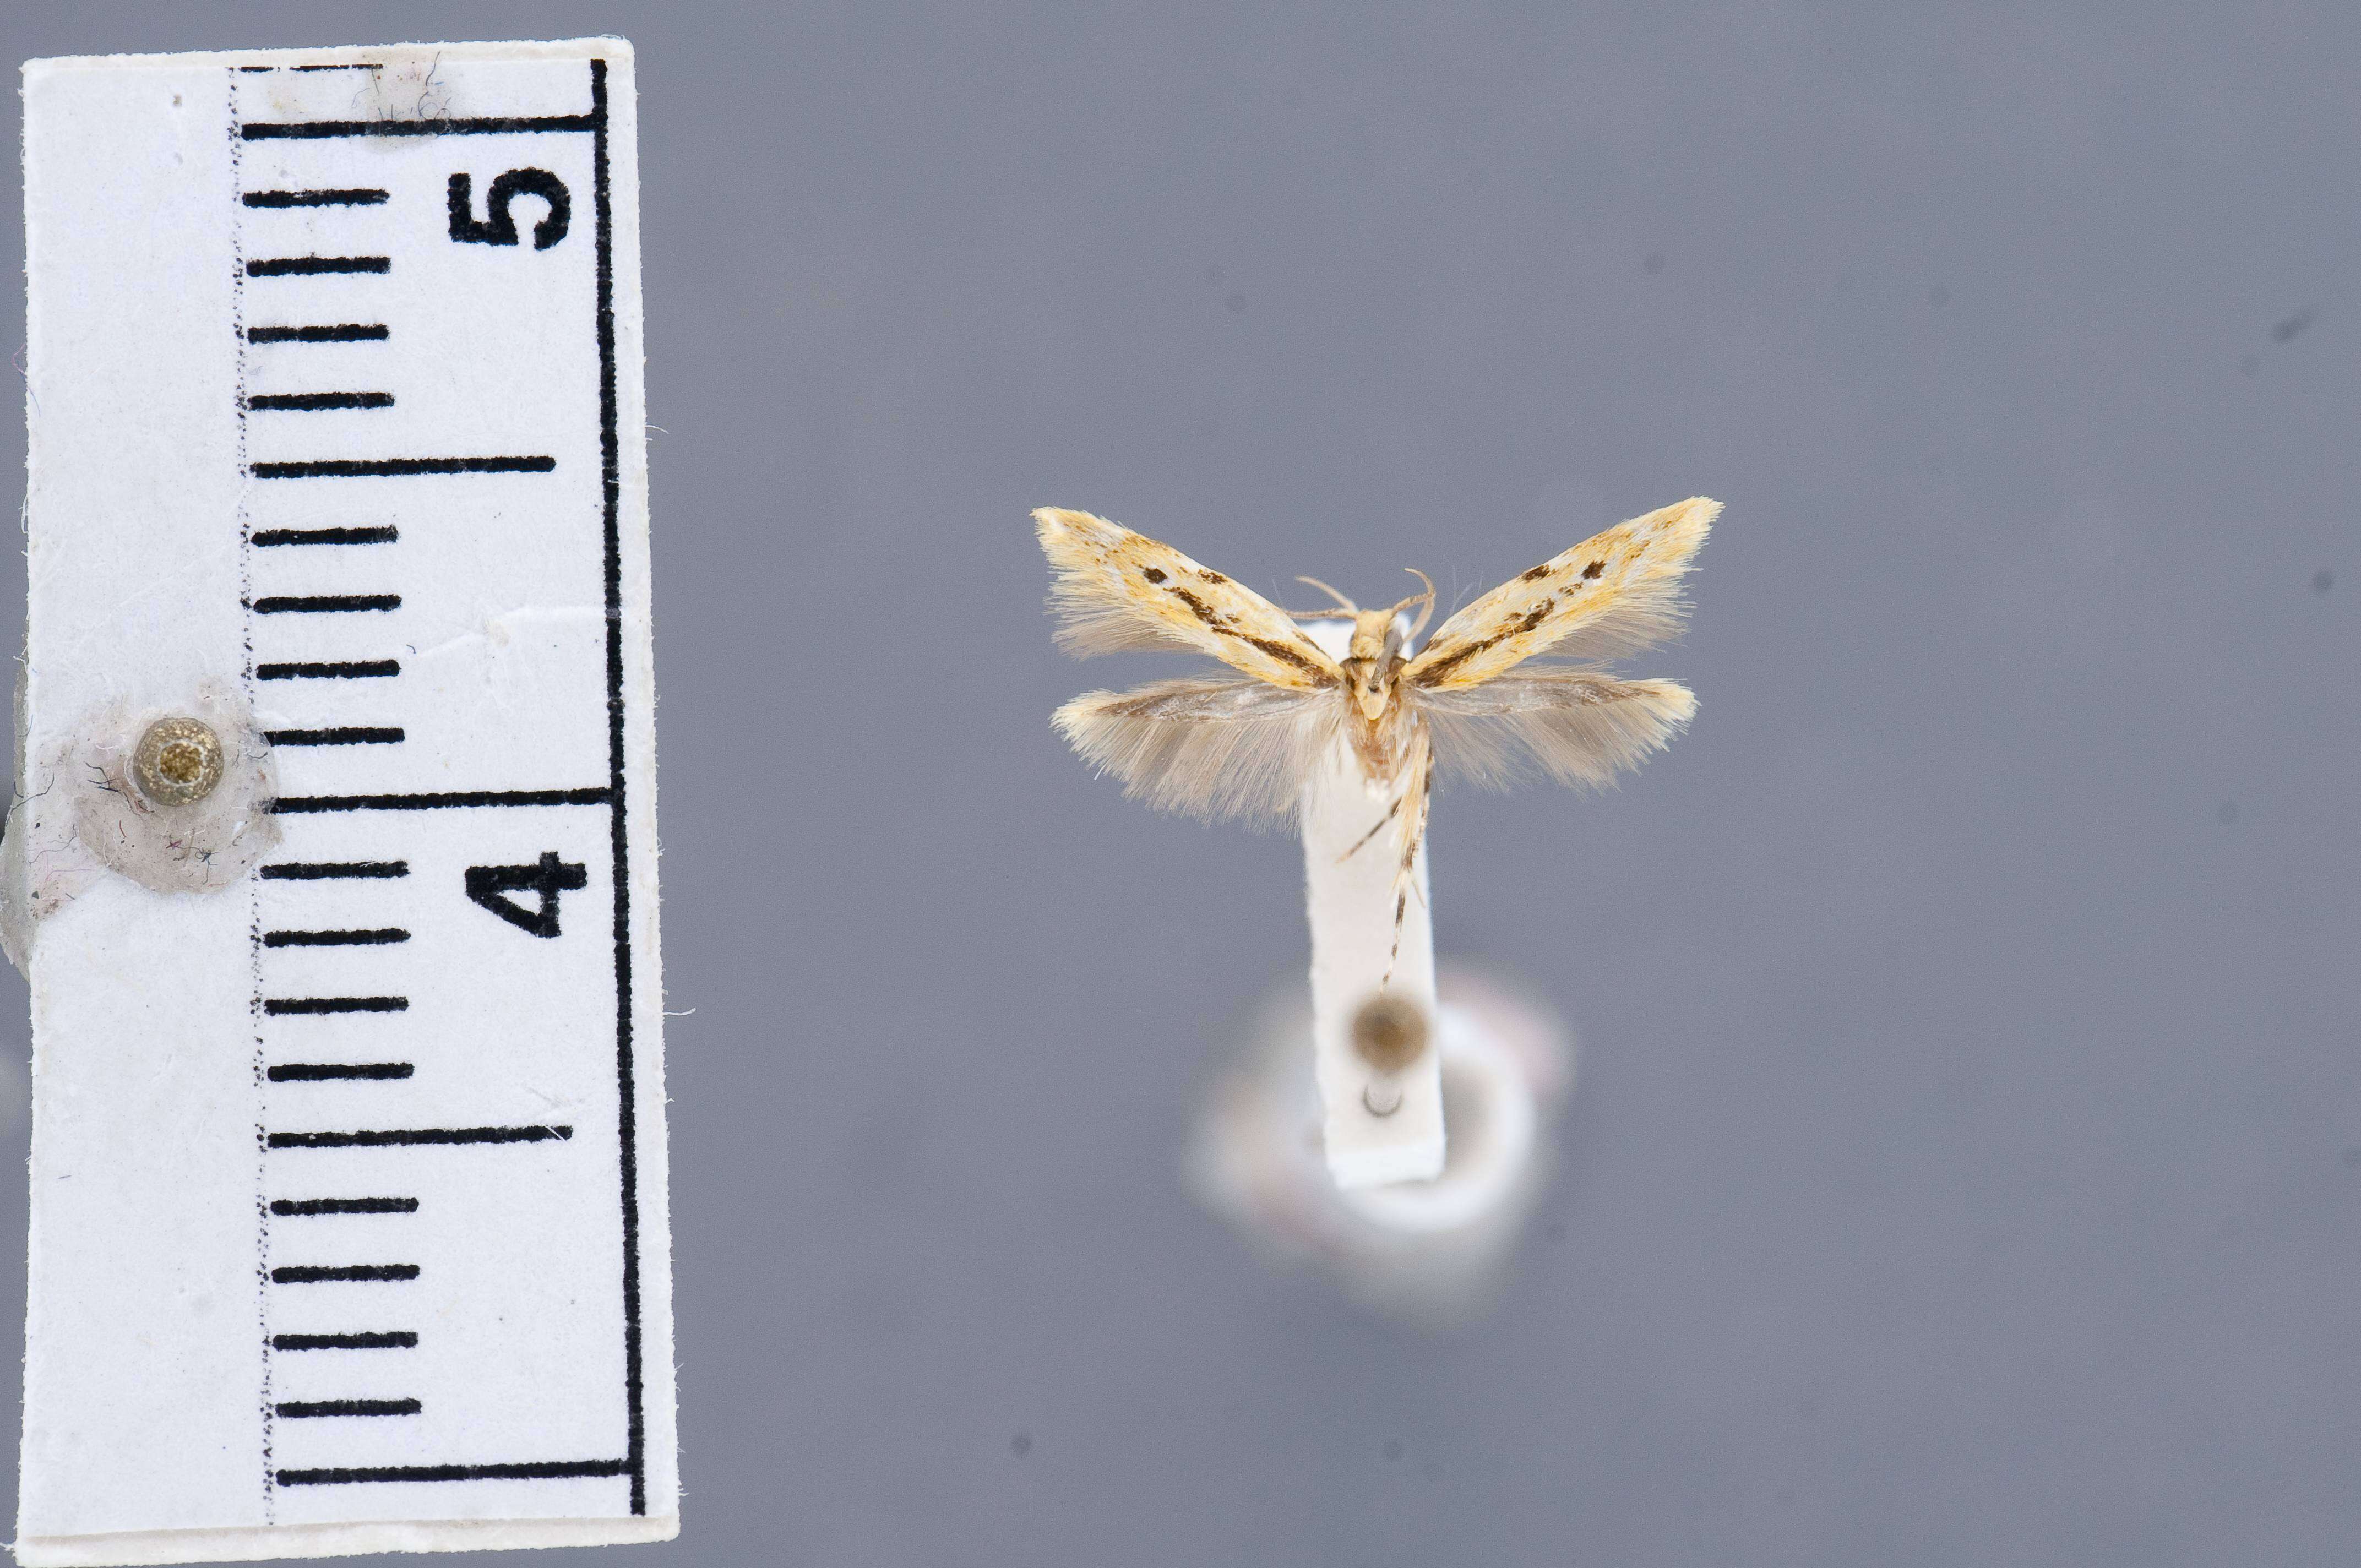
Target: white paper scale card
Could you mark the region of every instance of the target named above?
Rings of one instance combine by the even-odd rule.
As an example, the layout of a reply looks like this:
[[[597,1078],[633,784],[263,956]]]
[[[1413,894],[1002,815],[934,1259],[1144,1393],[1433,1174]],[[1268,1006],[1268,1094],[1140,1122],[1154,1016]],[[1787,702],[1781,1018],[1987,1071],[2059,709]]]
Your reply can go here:
[[[28,1563],[155,1562],[666,1539],[677,1517],[661,1054],[634,100],[629,45],[595,41],[38,61],[27,68],[30,597],[18,801],[5,832],[7,932],[32,981],[35,1055],[28,1341],[18,1555]],[[208,724],[226,758],[221,785],[201,804],[160,808],[126,779],[138,737],[170,716]]]

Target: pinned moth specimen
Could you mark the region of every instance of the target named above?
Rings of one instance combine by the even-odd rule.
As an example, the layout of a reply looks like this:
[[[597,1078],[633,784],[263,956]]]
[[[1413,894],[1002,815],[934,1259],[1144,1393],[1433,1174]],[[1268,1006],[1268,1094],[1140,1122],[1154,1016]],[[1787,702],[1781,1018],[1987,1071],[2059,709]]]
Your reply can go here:
[[[1393,607],[1364,610],[1315,579],[1301,578],[1337,600],[1334,608],[1290,612],[1173,548],[1087,512],[1045,508],[1032,514],[1054,577],[1050,601],[1060,645],[1079,657],[1133,648],[1205,653],[1243,674],[1162,680],[1123,693],[1089,691],[1057,710],[1052,722],[1082,757],[1153,806],[1203,817],[1285,822],[1297,812],[1309,775],[1339,743],[1348,748],[1368,786],[1374,820],[1354,854],[1391,828],[1397,933],[1411,894],[1435,773],[1499,788],[1534,773],[1569,785],[1600,787],[1665,744],[1695,713],[1693,694],[1671,680],[1621,680],[1600,667],[1676,632],[1686,609],[1680,584],[1720,506],[1697,497],[1608,529],[1464,606],[1416,647],[1434,604],[1433,583]],[[1334,659],[1298,623],[1350,619],[1347,653]]]

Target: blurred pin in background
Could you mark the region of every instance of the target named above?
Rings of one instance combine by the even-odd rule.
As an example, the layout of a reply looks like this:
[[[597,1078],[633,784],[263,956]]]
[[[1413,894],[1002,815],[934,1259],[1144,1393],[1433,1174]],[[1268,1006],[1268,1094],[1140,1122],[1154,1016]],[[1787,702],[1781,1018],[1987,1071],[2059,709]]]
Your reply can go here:
[[[1442,1171],[1432,1179],[1341,1189],[1330,1173],[1322,1133],[1325,1115],[1308,1049],[1312,1014],[1302,985],[1280,987],[1260,1008],[1237,1059],[1214,1083],[1195,1128],[1185,1169],[1192,1191],[1275,1265],[1319,1267],[1364,1308],[1432,1328],[1466,1321],[1487,1309],[1504,1279],[1554,1158],[1553,1129],[1574,1080],[1575,1047],[1566,1022],[1540,999],[1477,968],[1445,964],[1437,973],[1431,1042],[1411,1052],[1400,1018],[1362,1016],[1372,1050],[1389,1059],[1436,1057],[1449,1142]]]

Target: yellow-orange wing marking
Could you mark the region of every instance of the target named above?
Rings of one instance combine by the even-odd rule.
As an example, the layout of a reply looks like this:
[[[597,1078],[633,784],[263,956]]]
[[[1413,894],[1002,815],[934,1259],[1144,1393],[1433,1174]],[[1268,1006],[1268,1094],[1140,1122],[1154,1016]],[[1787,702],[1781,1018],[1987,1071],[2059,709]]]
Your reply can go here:
[[[1475,600],[1447,620],[1404,671],[1404,680],[1421,689],[1453,690],[1477,685],[1545,651],[1586,660],[1609,659],[1652,645],[1677,630],[1685,608],[1679,597],[1679,584],[1721,505],[1696,497],[1610,528]]]
[[[1275,686],[1302,691],[1333,686],[1343,677],[1340,669],[1284,612],[1257,594],[1174,549],[1118,524],[1079,511],[1045,507],[1033,513],[1039,540],[1055,575],[1049,603],[1063,623],[1057,635],[1060,645],[1081,657],[1126,648],[1181,649],[1203,652]]]

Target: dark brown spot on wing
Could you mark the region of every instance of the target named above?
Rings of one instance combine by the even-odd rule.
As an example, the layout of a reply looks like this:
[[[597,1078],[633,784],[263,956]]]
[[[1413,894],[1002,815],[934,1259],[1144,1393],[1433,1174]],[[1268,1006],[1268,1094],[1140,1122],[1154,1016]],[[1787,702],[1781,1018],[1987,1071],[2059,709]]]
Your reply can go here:
[[[1519,580],[1530,582],[1538,580],[1548,576],[1551,570],[1549,564],[1545,563],[1528,570],[1521,575]]]
[[[1418,679],[1421,685],[1430,685],[1438,681],[1450,670],[1491,645],[1488,641],[1473,643],[1453,652],[1419,673]]]
[[[1523,617],[1502,630],[1448,653],[1421,672],[1418,678],[1420,685],[1433,685],[1456,665],[1494,647],[1511,637],[1532,631],[1546,619],[1555,604],[1554,598],[1543,599],[1530,609]]]
[[[1284,644],[1272,640],[1260,638],[1245,638],[1248,643],[1271,657],[1294,667],[1313,677],[1323,685],[1330,684],[1334,679],[1324,668]]]
[[[1603,561],[1594,561],[1586,567],[1581,575],[1585,580],[1597,579],[1602,573],[1604,565]]]
[[[1159,568],[1152,566],[1143,568],[1143,576],[1150,584],[1162,584],[1166,579],[1167,574]]]
[[[1209,569],[1200,568],[1198,574],[1201,578],[1210,584],[1218,585],[1226,584],[1230,580],[1217,572]]]
[[[1275,660],[1297,669],[1323,685],[1333,684],[1334,675],[1320,663],[1284,643],[1270,639],[1249,636],[1224,623],[1217,611],[1204,600],[1187,589],[1176,587],[1169,590],[1182,601],[1200,620],[1217,635],[1238,638]]]

